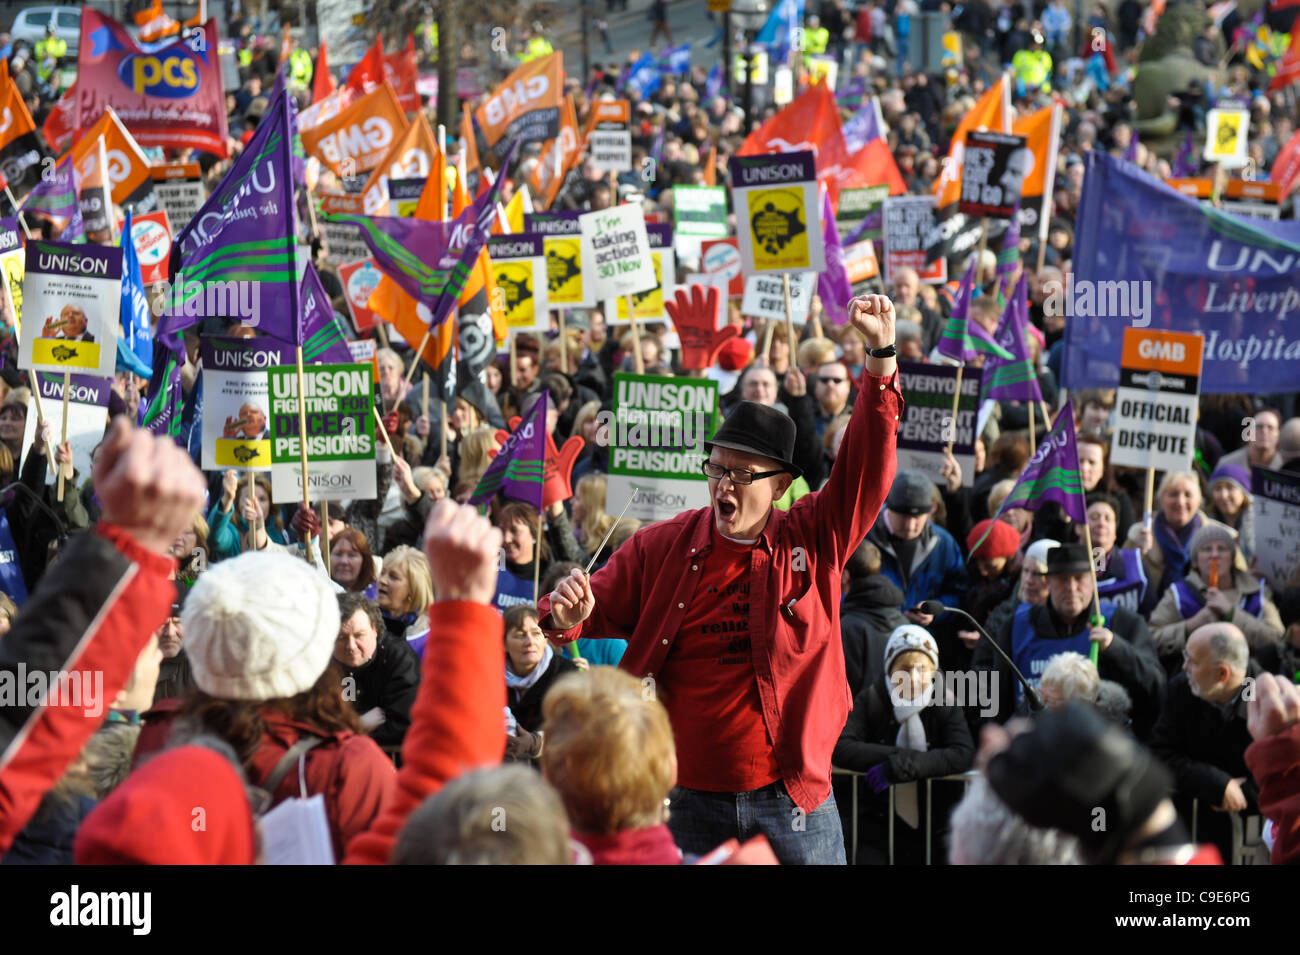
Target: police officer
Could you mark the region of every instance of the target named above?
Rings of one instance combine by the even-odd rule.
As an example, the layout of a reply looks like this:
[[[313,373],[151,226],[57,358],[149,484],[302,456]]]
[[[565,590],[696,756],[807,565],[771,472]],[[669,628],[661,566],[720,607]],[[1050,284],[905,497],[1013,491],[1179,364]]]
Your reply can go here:
[[[294,48],[289,57],[289,83],[292,89],[307,89],[311,85],[313,73],[313,66],[310,55],[307,51],[301,48]]]
[[[528,33],[525,39],[524,49],[519,56],[521,62],[525,63],[553,52],[553,46],[541,34],[541,27],[540,23],[534,23],[532,28]]]
[[[807,18],[804,34],[804,46],[806,58],[823,55],[826,53],[830,38],[829,30],[820,24],[820,19],[816,14]]]
[[[1040,91],[1050,93],[1053,65],[1051,56],[1044,48],[1044,37],[1039,30],[1035,29],[1032,35],[1032,48],[1017,50],[1012,59],[1012,67],[1016,75],[1019,95],[1024,96]]]
[[[53,23],[47,26],[45,38],[37,41],[35,48],[35,54],[38,78],[42,83],[47,82],[58,67],[61,60],[67,53],[67,42],[60,37],[56,35]]]
[[[1060,652],[1076,652],[1088,657],[1092,643],[1099,648],[1098,667],[1100,677],[1121,684],[1131,697],[1134,734],[1141,740],[1150,730],[1157,718],[1165,679],[1147,624],[1138,614],[1106,601],[1100,603],[1100,620],[1093,617],[1092,557],[1083,543],[1065,543],[1047,552],[1048,600],[1039,607],[1022,603],[994,637],[1035,688],[1049,659]],[[977,645],[971,662],[976,670],[996,670],[999,692],[997,722],[1005,722],[1016,710],[1025,710],[1024,691],[1007,666],[985,640]]]

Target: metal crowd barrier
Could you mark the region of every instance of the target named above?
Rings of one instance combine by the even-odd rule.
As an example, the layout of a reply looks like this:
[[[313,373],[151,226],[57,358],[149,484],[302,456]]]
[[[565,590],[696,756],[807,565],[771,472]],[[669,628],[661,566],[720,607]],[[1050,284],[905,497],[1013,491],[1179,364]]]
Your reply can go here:
[[[972,770],[962,773],[924,779],[926,804],[925,821],[925,865],[932,865],[933,822],[932,815],[932,785],[935,780],[961,782],[965,788],[979,775],[977,771]],[[832,766],[832,775],[849,776],[851,781],[851,813],[849,859],[850,865],[856,865],[859,828],[858,812],[859,808],[859,779],[865,774]],[[895,864],[895,787],[891,785],[888,791],[888,857],[890,866]]]

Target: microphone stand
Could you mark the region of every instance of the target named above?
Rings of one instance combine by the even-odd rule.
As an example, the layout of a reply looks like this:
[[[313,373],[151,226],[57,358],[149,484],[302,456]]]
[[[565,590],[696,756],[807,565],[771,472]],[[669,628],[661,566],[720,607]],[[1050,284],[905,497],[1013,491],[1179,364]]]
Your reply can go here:
[[[980,635],[988,642],[1011,670],[1022,686],[1031,712],[1041,712],[1045,706],[1039,693],[1030,683],[1006,652],[971,615],[961,609],[947,606],[938,601],[929,600],[923,602],[913,610],[937,617],[944,612],[958,615],[969,621]]]

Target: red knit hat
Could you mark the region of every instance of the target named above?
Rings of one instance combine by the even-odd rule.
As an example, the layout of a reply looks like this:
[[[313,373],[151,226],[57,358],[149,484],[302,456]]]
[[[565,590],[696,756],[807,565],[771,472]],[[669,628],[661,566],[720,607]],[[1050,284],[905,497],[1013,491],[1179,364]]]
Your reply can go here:
[[[753,356],[753,347],[747,340],[738,336],[731,339],[721,347],[718,354],[717,363],[721,369],[731,372],[737,372],[746,367]]]
[[[163,753],[143,764],[87,816],[77,833],[74,846],[76,864],[252,865],[256,859],[253,817],[243,783],[236,769],[219,752],[189,744]]]
[[[987,519],[978,523],[970,532],[967,538],[967,546],[971,559],[983,558],[984,559],[1011,558],[1017,553],[1020,543],[1020,534],[1009,523]],[[974,549],[977,542],[985,535],[987,530],[988,534],[978,549]]]

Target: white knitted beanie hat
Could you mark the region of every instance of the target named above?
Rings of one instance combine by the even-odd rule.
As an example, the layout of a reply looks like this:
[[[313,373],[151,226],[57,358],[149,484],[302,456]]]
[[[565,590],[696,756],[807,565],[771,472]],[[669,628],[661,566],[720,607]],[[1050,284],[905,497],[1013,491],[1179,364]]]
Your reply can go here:
[[[330,582],[300,559],[282,553],[250,552],[215,564],[201,574],[187,598],[182,614],[183,640],[196,683],[203,692],[220,699],[258,701],[292,697],[311,688],[328,666],[340,626],[337,598]]]

